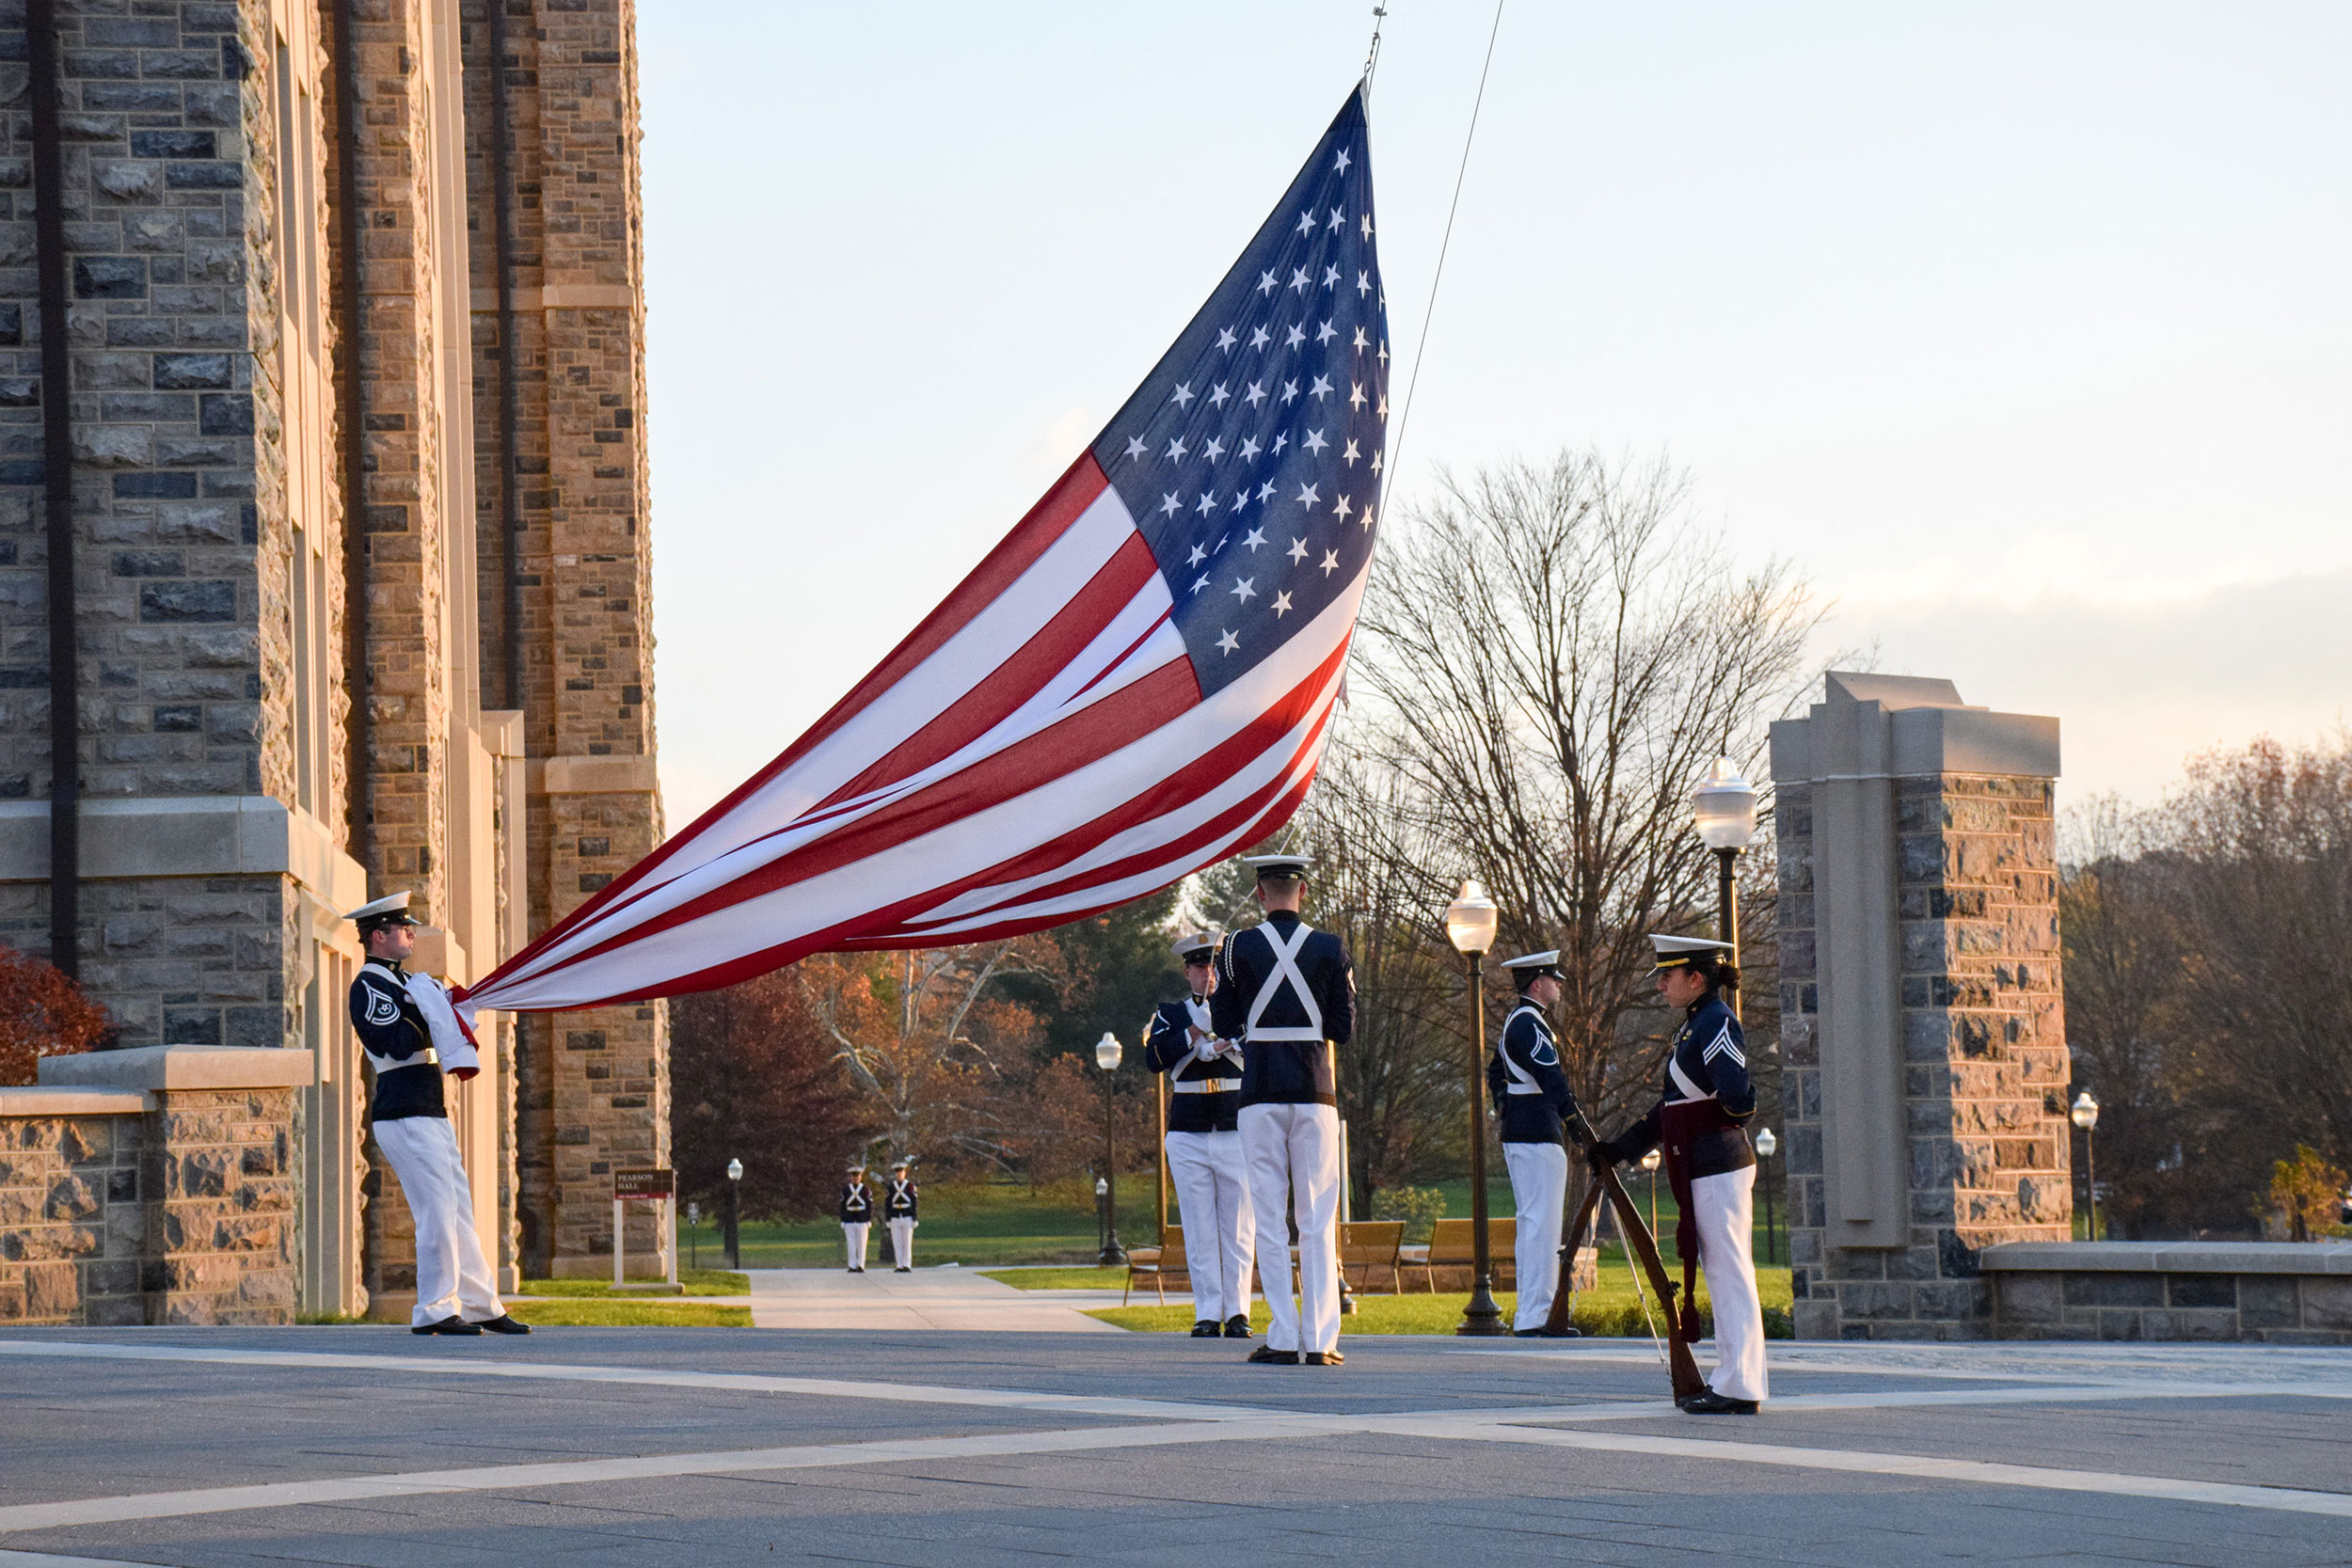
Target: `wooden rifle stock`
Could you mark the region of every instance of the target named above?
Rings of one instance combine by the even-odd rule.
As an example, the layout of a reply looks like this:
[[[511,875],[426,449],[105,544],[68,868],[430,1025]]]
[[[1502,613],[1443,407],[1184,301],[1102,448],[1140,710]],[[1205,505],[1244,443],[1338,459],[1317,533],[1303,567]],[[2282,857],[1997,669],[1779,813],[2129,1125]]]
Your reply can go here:
[[[1601,1193],[1598,1181],[1588,1183],[1587,1191],[1559,1253],[1559,1273],[1551,1304],[1544,1327],[1548,1333],[1558,1334],[1572,1326],[1572,1302],[1575,1261],[1596,1215]]]
[[[1668,1275],[1648,1227],[1616,1175],[1613,1163],[1598,1152],[1598,1141],[1580,1120],[1572,1132],[1580,1138],[1596,1180],[1580,1214],[1577,1235],[1571,1239],[1571,1247],[1581,1244],[1582,1227],[1603,1195],[1609,1201],[1629,1250],[1656,1294],[1666,1320],[1668,1358],[1674,1397],[1678,1401],[1707,1391],[1708,1386],[1682,1334],[1675,1300],[1676,1287]],[[1563,1287],[1566,1286],[1574,1257],[1573,1250],[1563,1252]],[[1565,1289],[1555,1294],[1553,1316],[1565,1316]]]

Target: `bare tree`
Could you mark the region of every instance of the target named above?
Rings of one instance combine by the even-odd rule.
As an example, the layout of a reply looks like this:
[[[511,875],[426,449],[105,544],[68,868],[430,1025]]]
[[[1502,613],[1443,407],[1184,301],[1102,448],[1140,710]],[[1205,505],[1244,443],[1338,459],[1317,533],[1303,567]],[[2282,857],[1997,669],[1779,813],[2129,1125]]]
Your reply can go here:
[[[1409,514],[1365,608],[1360,681],[1376,696],[1388,754],[1455,863],[1442,873],[1481,877],[1502,908],[1502,942],[1521,949],[1559,946],[1568,980],[1557,1016],[1571,1085],[1606,1128],[1646,1096],[1659,1045],[1653,1030],[1626,1027],[1648,990],[1649,931],[1706,929],[1712,912],[1711,865],[1690,823],[1689,788],[1721,754],[1757,773],[1767,720],[1785,710],[1808,669],[1804,649],[1821,616],[1806,585],[1783,562],[1736,569],[1722,540],[1692,520],[1685,475],[1661,461],[1613,465],[1592,453],[1564,452],[1548,465],[1501,464],[1462,483],[1447,476],[1436,501]]]

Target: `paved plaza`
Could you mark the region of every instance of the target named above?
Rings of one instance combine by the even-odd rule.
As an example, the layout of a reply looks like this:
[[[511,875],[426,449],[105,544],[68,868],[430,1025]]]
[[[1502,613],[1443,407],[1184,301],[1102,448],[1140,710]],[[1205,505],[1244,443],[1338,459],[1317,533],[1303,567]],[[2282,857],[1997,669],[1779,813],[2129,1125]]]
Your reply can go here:
[[[1788,1562],[1861,1567],[1963,1560],[2244,1565],[2352,1562],[2352,1352],[2270,1347],[1774,1344],[1774,1400],[1760,1418],[1692,1418],[1673,1411],[1650,1345],[1349,1338],[1342,1369],[1251,1367],[1237,1343],[1103,1332],[558,1329],[517,1341],[421,1339],[395,1327],[26,1331],[0,1342],[0,1564],[72,1560],[170,1564],[766,1563],[1262,1562]]]

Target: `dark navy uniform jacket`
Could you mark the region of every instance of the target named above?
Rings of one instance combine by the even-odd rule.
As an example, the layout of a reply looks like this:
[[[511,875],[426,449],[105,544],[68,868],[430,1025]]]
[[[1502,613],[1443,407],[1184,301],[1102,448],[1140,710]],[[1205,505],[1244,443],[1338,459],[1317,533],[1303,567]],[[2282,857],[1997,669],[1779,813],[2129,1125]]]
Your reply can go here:
[[[1561,1066],[1554,1035],[1539,1007],[1523,999],[1507,1020],[1487,1068],[1487,1084],[1494,1109],[1502,1123],[1501,1139],[1506,1143],[1560,1143],[1565,1120],[1577,1115],[1577,1104]]]
[[[1160,1004],[1146,1027],[1145,1062],[1149,1071],[1170,1075],[1168,1132],[1196,1133],[1236,1131],[1241,1098],[1239,1091],[1242,1069],[1228,1056],[1203,1062],[1194,1053],[1189,1032],[1195,1025],[1214,1034],[1212,1011],[1206,1002],[1175,1001]],[[1210,1092],[1177,1090],[1176,1084],[1230,1083],[1234,1087]]]
[[[405,988],[405,973],[399,964],[372,958],[360,970],[350,990],[349,1004],[354,1028],[376,1075],[371,1113],[375,1121],[446,1116],[441,1069],[433,1051],[429,1025]]]
[[[884,1203],[884,1212],[888,1219],[914,1219],[917,1217],[917,1186],[912,1179],[901,1180],[893,1179],[888,1181]]]
[[[870,1223],[872,1219],[872,1196],[870,1189],[863,1181],[845,1185],[841,1190],[838,1205],[838,1218],[843,1223]]]
[[[1352,1036],[1354,988],[1352,963],[1341,941],[1332,933],[1311,929],[1300,938],[1301,918],[1295,912],[1278,910],[1263,922],[1231,936],[1218,955],[1218,987],[1212,998],[1213,1023],[1218,1037],[1244,1042],[1244,1069],[1240,1106],[1261,1103],[1337,1103],[1330,1053],[1324,1043],[1345,1044]],[[1277,942],[1295,949],[1287,970],[1278,959]]]
[[[1609,1142],[1608,1149],[1622,1161],[1636,1160],[1661,1142],[1661,1112],[1664,1105],[1713,1098],[1730,1121],[1744,1125],[1756,1114],[1756,1092],[1748,1070],[1741,1025],[1720,997],[1711,992],[1692,1007],[1667,1058],[1662,1098],[1642,1121]],[[1756,1159],[1742,1125],[1717,1128],[1696,1139],[1692,1147],[1691,1172],[1693,1179],[1723,1174],[1756,1164]]]

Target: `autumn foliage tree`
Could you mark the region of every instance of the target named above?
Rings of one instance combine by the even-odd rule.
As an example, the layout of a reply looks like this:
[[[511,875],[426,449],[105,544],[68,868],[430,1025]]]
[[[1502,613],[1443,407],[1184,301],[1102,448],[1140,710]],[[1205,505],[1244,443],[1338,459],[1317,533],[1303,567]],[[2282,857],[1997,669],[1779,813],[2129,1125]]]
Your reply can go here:
[[[790,1220],[828,1213],[846,1157],[856,1154],[876,1131],[876,1120],[849,1084],[836,1059],[834,1044],[792,973],[777,972],[724,990],[680,997],[672,1004],[673,1142],[681,1196],[716,1206],[728,1184],[724,1170],[731,1158],[744,1162],[739,1197],[747,1215]]]
[[[82,1053],[99,1046],[110,1037],[116,1028],[106,1010],[49,962],[0,945],[0,1085],[23,1085],[36,1083],[40,1057]]]

